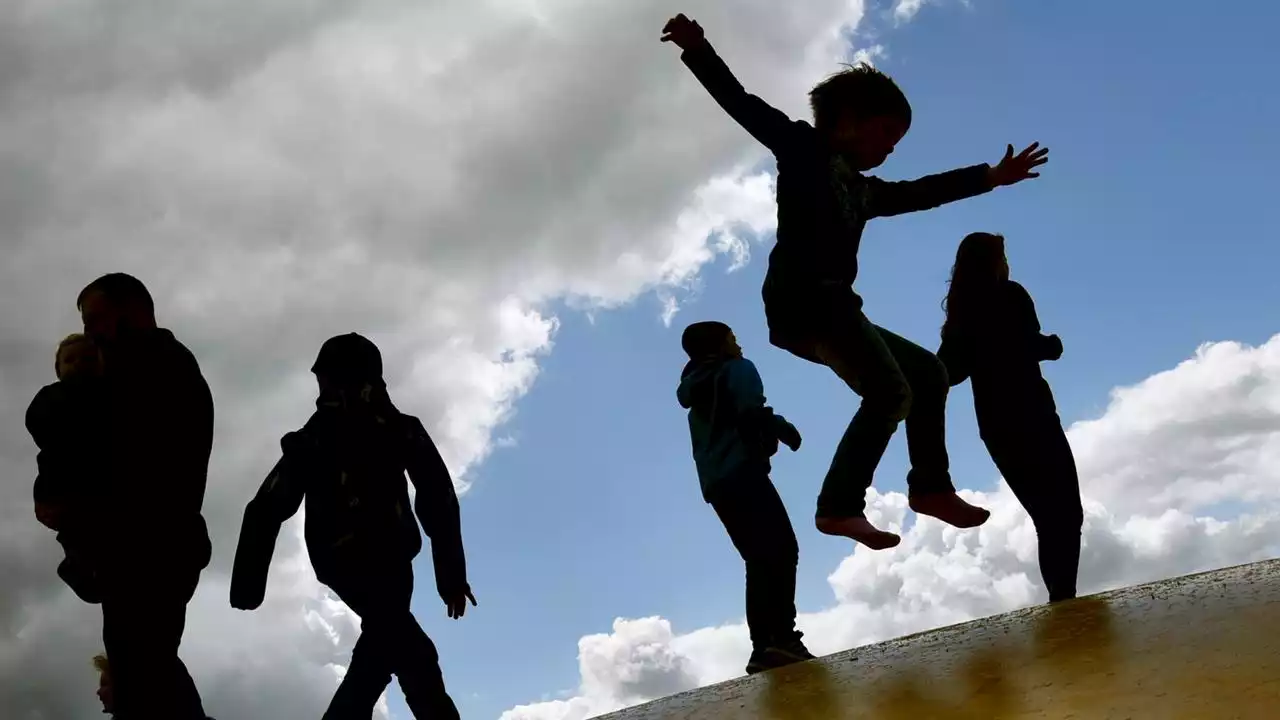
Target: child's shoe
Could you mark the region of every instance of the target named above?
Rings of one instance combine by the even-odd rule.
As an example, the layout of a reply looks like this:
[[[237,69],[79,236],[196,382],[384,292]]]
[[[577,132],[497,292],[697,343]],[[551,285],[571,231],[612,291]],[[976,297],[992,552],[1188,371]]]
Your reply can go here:
[[[772,644],[766,651],[771,656],[776,659],[775,668],[783,665],[815,659],[815,657],[802,642],[798,632],[796,635],[783,641]]]

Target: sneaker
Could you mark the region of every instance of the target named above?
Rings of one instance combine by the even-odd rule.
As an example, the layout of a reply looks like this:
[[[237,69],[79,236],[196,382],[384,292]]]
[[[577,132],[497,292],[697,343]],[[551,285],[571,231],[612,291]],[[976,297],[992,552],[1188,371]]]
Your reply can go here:
[[[775,643],[765,651],[777,659],[786,661],[782,664],[788,664],[796,662],[802,662],[816,658],[803,643],[798,635],[782,642]]]
[[[758,648],[753,650],[746,667],[746,674],[751,675],[771,669],[773,667],[772,660],[768,649]]]

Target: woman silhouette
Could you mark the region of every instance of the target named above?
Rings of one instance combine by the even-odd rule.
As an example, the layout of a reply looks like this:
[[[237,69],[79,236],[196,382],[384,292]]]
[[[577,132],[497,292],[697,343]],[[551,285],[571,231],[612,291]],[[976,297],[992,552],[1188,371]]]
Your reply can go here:
[[[1050,388],[1041,373],[1039,362],[1061,358],[1063,350],[1059,337],[1042,334],[1031,296],[1019,283],[1010,280],[1003,236],[974,232],[963,239],[957,252],[944,305],[946,315],[938,357],[946,365],[952,387],[970,378],[980,435],[998,469],[1033,521],[1038,536],[1040,569],[1052,603],[1075,597],[1083,517],[1076,466]]]

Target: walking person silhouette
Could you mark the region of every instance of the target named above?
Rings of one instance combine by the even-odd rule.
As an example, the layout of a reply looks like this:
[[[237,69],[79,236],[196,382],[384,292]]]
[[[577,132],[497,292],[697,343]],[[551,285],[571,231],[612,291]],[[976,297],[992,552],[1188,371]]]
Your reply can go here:
[[[946,315],[938,357],[945,363],[952,386],[970,379],[979,433],[998,469],[1033,521],[1038,536],[1040,569],[1052,603],[1075,597],[1083,517],[1077,470],[1050,388],[1041,373],[1040,362],[1059,360],[1064,350],[1059,336],[1042,334],[1032,299],[1024,287],[1010,278],[1003,236],[986,233],[972,233],[964,238],[958,249],[944,306]]]
[[[255,610],[264,599],[268,571],[279,527],[306,502],[305,543],[318,580],[328,586],[361,618],[361,631],[348,669],[322,720],[367,719],[395,674],[414,718],[438,720],[458,719],[458,712],[445,687],[436,648],[409,610],[413,586],[412,560],[423,548],[418,521],[430,539],[438,591],[451,618],[462,618],[468,602],[476,604],[467,581],[458,502],[450,474],[431,438],[417,418],[400,412],[392,403],[382,376],[382,359],[377,347],[365,337],[351,333],[326,340],[312,369],[319,386],[318,408],[301,430],[286,434],[281,441],[283,454],[245,511],[232,574],[231,605],[237,609]],[[417,492],[411,509],[405,479],[406,471]]]

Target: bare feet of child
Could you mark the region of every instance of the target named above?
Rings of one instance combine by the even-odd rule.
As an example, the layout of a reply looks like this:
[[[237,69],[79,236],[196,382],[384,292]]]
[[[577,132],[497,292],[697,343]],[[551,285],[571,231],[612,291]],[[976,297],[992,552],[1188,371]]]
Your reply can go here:
[[[943,492],[909,497],[909,508],[918,514],[931,516],[958,528],[970,528],[980,526],[989,519],[990,514],[988,510],[969,504],[953,492]]]
[[[898,535],[877,529],[861,516],[837,518],[833,517],[818,517],[815,522],[817,529],[821,532],[829,535],[847,537],[874,550],[881,550],[891,548],[898,545],[901,539]]]

